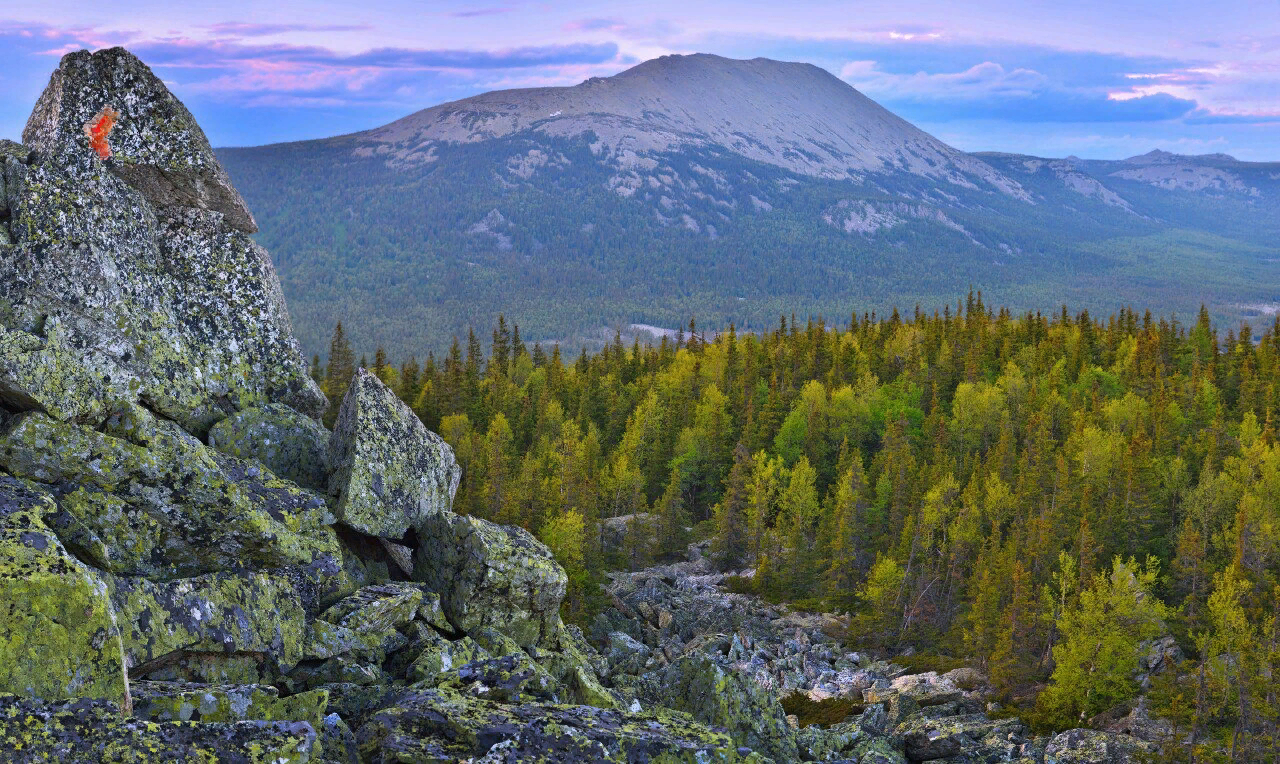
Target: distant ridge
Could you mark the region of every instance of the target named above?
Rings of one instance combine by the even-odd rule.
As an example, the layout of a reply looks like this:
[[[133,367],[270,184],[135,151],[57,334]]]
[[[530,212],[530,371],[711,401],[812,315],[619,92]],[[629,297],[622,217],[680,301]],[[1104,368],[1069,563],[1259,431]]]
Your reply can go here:
[[[1152,304],[1189,316],[1204,302],[1221,323],[1279,311],[1280,164],[1245,163],[1220,154],[1189,157],[1158,151],[1120,162],[960,151],[896,116],[825,70],[808,64],[696,54],[655,58],[615,75],[568,86],[495,91],[425,109],[379,128],[329,139],[219,152],[262,227],[258,238],[272,253],[307,353],[322,352],[338,319],[358,349],[371,353],[380,343],[395,357],[447,352],[452,337],[486,333],[500,311],[519,326],[525,339],[596,348],[633,324],[675,329],[694,317],[706,329],[776,326],[779,315],[821,315],[842,321],[856,311],[941,307],[973,287],[1011,308],[1053,311],[1065,302],[1105,314],[1129,304]]]

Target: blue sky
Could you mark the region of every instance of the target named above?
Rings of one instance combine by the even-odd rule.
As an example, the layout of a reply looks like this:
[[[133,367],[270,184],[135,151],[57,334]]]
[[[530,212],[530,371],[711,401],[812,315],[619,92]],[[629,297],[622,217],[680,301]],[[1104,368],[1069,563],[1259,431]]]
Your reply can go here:
[[[1046,156],[1125,157],[1157,148],[1184,153],[1226,152],[1250,160],[1280,160],[1280,5],[1274,0],[1053,0],[892,0],[788,3],[652,0],[645,2],[417,2],[386,0],[289,2],[117,0],[111,3],[9,0],[0,11],[0,137],[16,138],[59,55],[74,49],[124,45],[142,57],[190,107],[216,145],[246,145],[321,137],[373,127],[425,107],[498,88],[575,84],[590,76],[608,76],[659,54],[705,52],[740,58],[761,56],[820,65],[902,116],[962,149],[1015,151]]]

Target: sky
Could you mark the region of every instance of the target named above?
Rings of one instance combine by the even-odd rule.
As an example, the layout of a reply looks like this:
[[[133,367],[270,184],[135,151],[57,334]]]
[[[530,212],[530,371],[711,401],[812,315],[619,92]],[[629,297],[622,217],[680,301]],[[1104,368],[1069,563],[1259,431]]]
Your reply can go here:
[[[1187,154],[1223,152],[1252,161],[1280,160],[1280,2],[1271,0],[848,0],[793,3],[711,0],[649,0],[645,2],[333,0],[263,2],[259,0],[116,0],[110,3],[63,0],[7,0],[0,8],[0,138],[16,138],[61,54],[122,44],[143,59],[189,107],[215,146],[239,146],[324,137],[375,127],[429,106],[495,89],[576,84],[591,76],[609,76],[660,54],[705,52],[736,58],[764,57],[819,65],[905,118],[962,150],[1121,159],[1157,148]]]

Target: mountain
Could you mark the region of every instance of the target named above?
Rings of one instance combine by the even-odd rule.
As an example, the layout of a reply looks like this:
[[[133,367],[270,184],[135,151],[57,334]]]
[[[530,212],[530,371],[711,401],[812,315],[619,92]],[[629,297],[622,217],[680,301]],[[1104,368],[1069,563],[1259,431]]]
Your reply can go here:
[[[374,130],[325,140],[218,151],[260,224],[259,241],[272,252],[306,352],[322,352],[335,322],[343,319],[360,350],[382,344],[396,357],[442,350],[471,324],[485,332],[500,311],[520,325],[525,339],[592,344],[631,324],[675,327],[695,315],[703,326],[774,326],[780,314],[819,315],[844,323],[853,312],[948,305],[971,286],[1019,309],[1053,311],[1065,301],[1107,313],[1129,302],[1146,302],[1189,316],[1203,300],[1221,322],[1273,313],[1280,304],[1273,244],[1280,227],[1280,164],[1242,163],[1224,155],[1185,157],[1159,152],[1119,162],[964,153],[914,127],[819,67],[758,58],[744,61],[701,54],[656,58],[609,78],[593,78],[572,87],[505,90],[435,106]]]

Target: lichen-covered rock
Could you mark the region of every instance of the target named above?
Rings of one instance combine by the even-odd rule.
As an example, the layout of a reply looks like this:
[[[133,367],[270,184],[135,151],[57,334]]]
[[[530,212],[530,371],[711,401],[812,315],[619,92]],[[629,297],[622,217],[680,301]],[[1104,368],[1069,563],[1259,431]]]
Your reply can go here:
[[[647,675],[642,690],[645,702],[686,712],[701,722],[727,729],[736,743],[778,761],[799,761],[794,729],[787,723],[784,712],[776,696],[738,672],[725,669],[712,660],[700,655],[681,657],[662,671]]]
[[[122,638],[132,677],[176,678],[215,683],[250,683],[288,671],[302,658],[307,637],[306,617],[294,578],[285,570],[241,574],[217,573],[160,583],[138,578],[115,578],[112,583],[111,599],[120,618]],[[190,676],[171,676],[161,673],[179,659],[191,655],[203,656],[208,663],[189,663]],[[230,674],[219,674],[219,667],[232,661]],[[245,676],[244,669],[249,667],[254,676]]]
[[[1044,752],[1044,764],[1136,764],[1154,753],[1154,746],[1129,736],[1108,732],[1084,729],[1073,729],[1059,734],[1051,739]]]
[[[898,726],[893,732],[903,739],[907,757],[918,762],[966,755],[979,759],[1015,760],[1031,752],[1031,744],[1026,735],[1026,729],[1018,719],[991,720],[980,714],[935,718],[915,717]]]
[[[412,682],[424,683],[428,686],[434,685],[440,676],[462,665],[493,656],[469,636],[453,642],[435,634],[422,644],[418,656],[409,667],[407,678]]]
[[[317,418],[326,404],[299,351],[270,258],[236,224],[235,204],[222,204],[235,192],[214,177],[221,171],[190,117],[145,66],[122,50],[66,55],[27,126],[27,140],[35,149],[20,171],[10,172],[10,157],[4,158],[9,242],[0,264],[0,324],[43,339],[39,352],[52,359],[80,358],[70,372],[65,364],[42,379],[30,372],[29,358],[16,357],[13,371],[1,372],[9,401],[26,399],[19,408],[35,408],[92,425],[111,408],[122,390],[198,435],[233,411],[278,401]],[[82,124],[106,104],[122,112],[110,139],[114,156],[103,161],[88,144]],[[207,196],[177,194],[184,181]],[[161,176],[174,182],[170,192],[156,192]],[[102,384],[87,384],[78,369],[97,375]],[[51,318],[59,328],[46,333]],[[138,184],[142,194],[121,177]]]
[[[857,744],[849,758],[862,764],[907,764],[907,758],[900,749],[899,743],[887,737],[870,737]]]
[[[212,723],[181,721],[160,722],[121,718],[120,709],[112,702],[82,698],[49,703],[0,693],[0,741],[4,741],[6,761],[16,764],[32,764],[56,761],[72,764],[97,764],[101,762],[187,761],[216,762],[223,764],[302,764],[309,761],[318,736],[308,722],[273,722],[251,721]]]
[[[369,761],[448,761],[490,755],[483,761],[506,762],[684,762],[703,764],[760,760],[739,754],[733,742],[722,732],[708,729],[683,715],[667,711],[631,713],[583,706],[559,706],[534,703],[512,706],[471,697],[445,689],[415,691],[400,698],[393,706],[376,712],[356,732],[362,755]]]
[[[328,491],[326,461],[329,433],[319,422],[282,404],[269,404],[234,413],[216,424],[208,433],[208,444],[213,448],[239,458],[257,460],[279,477],[288,479],[303,487],[323,494]]]
[[[450,623],[460,631],[470,633],[482,628],[493,628],[509,636],[522,646],[547,645],[555,640],[560,628],[559,607],[566,593],[567,576],[547,547],[523,529],[513,526],[502,526],[474,517],[457,515],[448,511],[437,511],[421,519],[417,527],[419,546],[416,553],[414,577],[441,595],[443,610]]]
[[[560,684],[524,653],[519,652],[498,657],[476,660],[462,665],[437,677],[432,686],[450,688],[463,694],[509,704],[528,702],[536,699],[555,703],[562,702]]]
[[[421,584],[388,582],[363,588],[333,605],[320,615],[321,620],[361,633],[385,632],[407,624],[416,617],[424,594]]]
[[[258,229],[245,203],[222,168],[205,135],[187,109],[141,61],[121,47],[92,52],[80,51],[64,55],[23,130],[23,143],[43,154],[87,162],[95,159],[85,136],[84,126],[106,106],[119,114],[108,137],[110,170],[141,192],[152,205],[177,205],[217,211],[231,227],[249,234]]]
[[[59,421],[100,422],[117,409],[128,405],[137,398],[141,383],[132,372],[108,359],[101,359],[96,369],[83,354],[69,346],[60,320],[53,315],[44,321],[43,336],[0,327],[0,401],[16,410],[38,410]]]
[[[0,691],[53,700],[75,696],[106,698],[127,703],[129,694],[119,630],[106,583],[94,571],[71,555],[43,520],[57,511],[51,497],[36,487],[0,473]]]
[[[567,626],[561,629],[553,647],[548,650],[535,649],[534,654],[540,665],[563,686],[568,702],[604,708],[618,708],[618,701],[600,680],[600,674],[605,665],[604,661],[585,640],[577,626]]]
[[[336,575],[341,554],[335,534],[324,525],[329,513],[322,499],[249,463],[210,449],[167,422],[156,423],[147,448],[80,425],[57,422],[35,411],[17,416],[0,434],[0,466],[17,476],[52,485],[60,508],[90,534],[86,549],[96,565],[113,573],[167,579],[233,568],[309,565],[322,557],[332,562]]]
[[[322,689],[281,698],[278,689],[271,685],[227,685],[141,680],[131,683],[134,717],[154,721],[191,721],[214,722],[253,721],[306,721],[315,729],[320,729],[327,712],[328,692]]]
[[[462,474],[450,447],[440,437],[427,429],[409,407],[373,374],[360,368],[353,378],[341,406],[330,441],[328,459],[331,472],[328,485],[339,521],[365,534],[398,540],[430,515],[449,511]]]
[[[341,716],[335,712],[326,716],[319,731],[323,752],[318,761],[327,764],[360,764],[359,750],[353,732]]]

